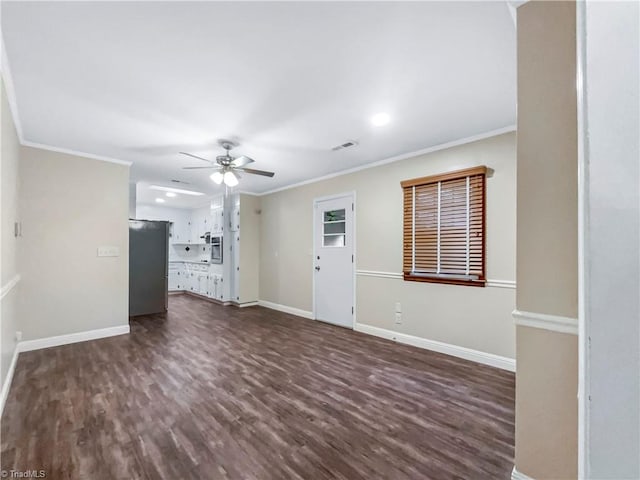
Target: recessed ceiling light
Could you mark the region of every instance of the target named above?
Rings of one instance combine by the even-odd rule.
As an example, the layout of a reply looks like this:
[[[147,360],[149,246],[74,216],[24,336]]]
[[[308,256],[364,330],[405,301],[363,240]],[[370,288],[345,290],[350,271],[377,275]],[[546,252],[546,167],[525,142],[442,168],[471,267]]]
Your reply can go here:
[[[163,203],[166,201],[162,198],[157,198],[154,200],[158,203]]]
[[[390,116],[388,114],[384,113],[378,113],[371,117],[371,123],[375,126],[382,126],[388,124],[390,120]]]
[[[179,189],[177,188],[160,186],[156,185],[152,185],[148,188],[152,190],[157,190],[167,192],[181,193],[186,195],[190,195],[199,196],[204,195],[204,193],[190,190]]]
[[[171,197],[175,197],[178,195],[174,192],[167,192],[166,195],[168,197],[173,198]]]

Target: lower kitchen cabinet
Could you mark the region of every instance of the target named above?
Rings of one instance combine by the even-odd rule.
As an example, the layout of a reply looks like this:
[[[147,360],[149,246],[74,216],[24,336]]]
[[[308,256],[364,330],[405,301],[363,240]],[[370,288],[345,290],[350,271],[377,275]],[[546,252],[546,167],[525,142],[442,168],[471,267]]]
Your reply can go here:
[[[210,265],[206,264],[173,262],[169,264],[169,291],[187,291],[218,300],[224,300],[223,279],[221,274],[210,273],[209,270]]]

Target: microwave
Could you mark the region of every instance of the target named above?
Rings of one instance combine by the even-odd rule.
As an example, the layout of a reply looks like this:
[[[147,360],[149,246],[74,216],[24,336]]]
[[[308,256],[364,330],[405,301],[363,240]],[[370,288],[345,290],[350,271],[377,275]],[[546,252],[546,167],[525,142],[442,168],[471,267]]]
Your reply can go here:
[[[211,258],[211,263],[222,264],[223,262],[223,236],[221,235],[212,234],[210,238]]]

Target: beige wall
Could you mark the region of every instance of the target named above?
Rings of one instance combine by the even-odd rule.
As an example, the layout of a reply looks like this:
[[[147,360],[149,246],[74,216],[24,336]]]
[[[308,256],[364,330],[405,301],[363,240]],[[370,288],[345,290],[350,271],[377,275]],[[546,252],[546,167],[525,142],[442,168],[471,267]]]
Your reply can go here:
[[[356,269],[397,273],[402,272],[402,192],[399,181],[485,164],[496,171],[487,186],[487,276],[491,279],[514,281],[515,277],[515,174],[515,133],[502,135],[278,192],[262,196],[260,271],[260,299],[266,301],[308,311],[312,311],[312,207],[314,198],[351,191],[356,191]],[[506,288],[482,288],[409,282],[401,280],[357,275],[357,323],[360,323],[513,358],[515,354],[515,335],[511,313],[515,304],[515,290]],[[394,312],[395,302],[402,302],[403,323],[396,326]]]
[[[17,262],[17,240],[14,234],[14,222],[18,220],[18,193],[19,142],[7,99],[4,82],[0,82],[1,96],[0,112],[1,118],[1,164],[0,168],[1,186],[1,257],[0,261],[1,283],[3,287],[7,286],[19,273]],[[20,284],[16,285],[2,300],[0,318],[0,385],[3,384],[16,346],[15,333],[20,329],[17,316],[17,301]]]
[[[20,180],[23,235],[19,250],[19,260],[23,275],[20,312],[24,325],[24,340],[28,340],[116,326],[128,325],[128,251],[129,167],[121,165],[22,146]],[[120,250],[120,257],[97,257],[97,246],[117,246]]]
[[[518,124],[517,295],[518,310],[577,318],[577,217],[576,22],[575,4],[571,2],[547,2],[531,1],[518,8]],[[516,421],[516,466],[519,471],[536,479],[564,479],[577,477],[577,336],[518,326],[517,341]]]
[[[568,2],[544,2],[532,1],[519,8],[518,41],[518,203],[518,278],[517,305],[523,310],[577,318],[577,144],[575,14],[575,4]]]
[[[244,194],[240,194],[240,201],[240,303],[256,302],[259,298],[260,235],[260,217],[261,201],[260,197]]]

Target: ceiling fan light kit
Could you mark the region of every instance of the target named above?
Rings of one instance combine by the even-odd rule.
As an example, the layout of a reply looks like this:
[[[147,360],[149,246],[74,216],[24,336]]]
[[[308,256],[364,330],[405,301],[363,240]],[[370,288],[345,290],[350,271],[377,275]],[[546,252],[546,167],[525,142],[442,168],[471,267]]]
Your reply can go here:
[[[233,187],[237,185],[238,185],[238,179],[235,174],[231,171],[226,171],[224,174],[224,182],[226,186]]]
[[[204,161],[211,165],[204,167],[183,167],[183,169],[214,169],[216,170],[210,177],[212,181],[218,185],[223,183],[230,188],[238,185],[240,177],[237,172],[242,172],[250,174],[272,177],[275,176],[273,172],[245,168],[246,165],[255,161],[251,158],[243,155],[238,157],[234,157],[230,155],[230,150],[237,145],[227,140],[219,140],[219,144],[226,150],[226,154],[217,156],[215,162],[193,154],[185,152],[179,152],[181,154]]]
[[[210,179],[215,183],[218,185],[222,184],[223,180],[223,174],[219,171],[217,171],[210,175]]]

